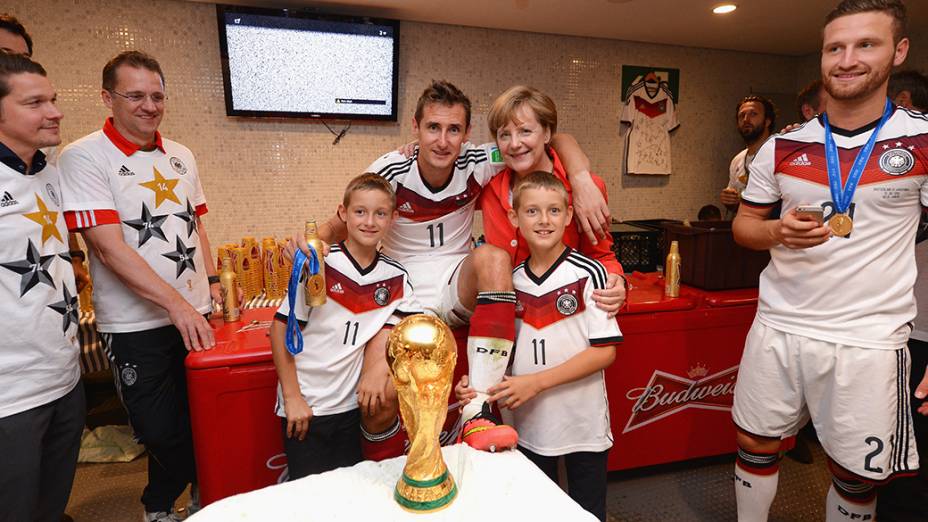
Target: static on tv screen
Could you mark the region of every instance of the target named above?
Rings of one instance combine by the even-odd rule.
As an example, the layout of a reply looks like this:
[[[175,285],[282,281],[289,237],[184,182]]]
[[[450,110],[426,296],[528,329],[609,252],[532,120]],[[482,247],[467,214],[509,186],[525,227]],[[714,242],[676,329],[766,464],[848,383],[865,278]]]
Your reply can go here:
[[[305,15],[296,11],[218,6],[220,45],[222,54],[227,114],[233,116],[296,117],[324,117],[396,121],[396,96],[399,23],[391,20],[355,19],[317,15]]]

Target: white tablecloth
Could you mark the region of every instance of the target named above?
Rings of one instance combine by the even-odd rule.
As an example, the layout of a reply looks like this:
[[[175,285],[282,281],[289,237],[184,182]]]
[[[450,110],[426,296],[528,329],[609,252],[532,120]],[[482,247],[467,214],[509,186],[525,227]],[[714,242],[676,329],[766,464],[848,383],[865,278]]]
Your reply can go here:
[[[366,461],[349,468],[343,468],[221,500],[206,507],[188,520],[192,522],[246,522],[371,521],[375,522],[402,521],[430,522],[437,521],[487,522],[518,521],[596,521],[595,517],[585,511],[517,450],[494,454],[474,450],[468,446],[460,444],[443,448],[444,459],[458,486],[458,497],[444,510],[426,514],[415,514],[404,511],[393,499],[394,487],[406,460],[406,456],[379,462]]]

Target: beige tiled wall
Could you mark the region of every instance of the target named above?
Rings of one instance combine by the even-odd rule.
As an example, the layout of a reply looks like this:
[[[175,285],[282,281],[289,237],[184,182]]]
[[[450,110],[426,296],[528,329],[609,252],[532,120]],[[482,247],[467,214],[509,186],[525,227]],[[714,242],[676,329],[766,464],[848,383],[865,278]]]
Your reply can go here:
[[[300,228],[297,223],[307,215],[330,216],[346,181],[379,155],[411,139],[410,117],[420,91],[431,78],[448,78],[472,97],[475,109],[473,140],[488,140],[484,115],[495,96],[513,83],[528,83],[548,92],[560,104],[560,129],[576,136],[607,183],[614,214],[623,219],[657,217],[694,218],[699,206],[717,201],[718,191],[726,184],[728,160],[742,147],[733,123],[734,103],[747,92],[794,93],[798,58],[418,23],[401,24],[399,124],[356,123],[337,147],[325,127],[313,122],[230,118],[225,115],[215,9],[213,5],[167,0],[13,0],[0,9],[14,12],[28,27],[36,42],[35,58],[45,65],[58,91],[65,116],[63,138],[66,143],[98,128],[107,114],[99,99],[100,70],[106,59],[120,50],[139,48],[155,54],[165,70],[169,98],[162,133],[188,146],[196,153],[210,209],[205,221],[214,245],[246,235],[288,234]],[[619,77],[623,63],[681,68],[680,127],[672,137],[674,174],[668,178],[621,176],[623,142],[619,132]]]

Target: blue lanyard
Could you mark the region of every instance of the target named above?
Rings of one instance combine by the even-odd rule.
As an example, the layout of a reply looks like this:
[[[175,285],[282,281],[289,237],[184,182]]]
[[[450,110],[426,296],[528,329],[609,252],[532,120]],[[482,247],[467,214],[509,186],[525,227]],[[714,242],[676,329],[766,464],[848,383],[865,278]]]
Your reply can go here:
[[[825,134],[825,149],[830,191],[837,214],[843,214],[847,212],[856,189],[870,157],[880,130],[893,113],[895,106],[887,99],[883,114],[867,143],[862,147],[853,163],[843,190],[841,188],[841,173],[839,157],[826,112],[822,117]]]
[[[319,273],[319,263],[316,251],[309,245],[310,256],[308,257],[298,248],[294,257],[293,266],[288,285],[288,291],[287,296],[289,307],[285,339],[287,350],[293,355],[297,355],[303,351],[304,340],[295,313],[297,295],[301,277],[304,266],[308,264],[309,277]]]

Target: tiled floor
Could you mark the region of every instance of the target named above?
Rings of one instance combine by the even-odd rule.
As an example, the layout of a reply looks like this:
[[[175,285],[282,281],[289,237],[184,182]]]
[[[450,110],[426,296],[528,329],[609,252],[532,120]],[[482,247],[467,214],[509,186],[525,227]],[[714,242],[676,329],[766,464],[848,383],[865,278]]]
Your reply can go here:
[[[733,466],[731,456],[657,469],[614,474],[610,478],[607,501],[610,522],[731,521],[736,520],[734,496],[731,480]],[[147,456],[133,462],[114,464],[87,464],[79,466],[68,512],[77,522],[136,522],[141,520],[140,493],[146,481]],[[770,522],[788,522],[819,521],[823,519],[823,499],[828,487],[828,475],[824,465],[825,459],[819,447],[813,446],[816,463],[805,466],[785,458],[781,469],[779,493],[772,509]],[[187,494],[177,502],[179,507],[187,504]]]

